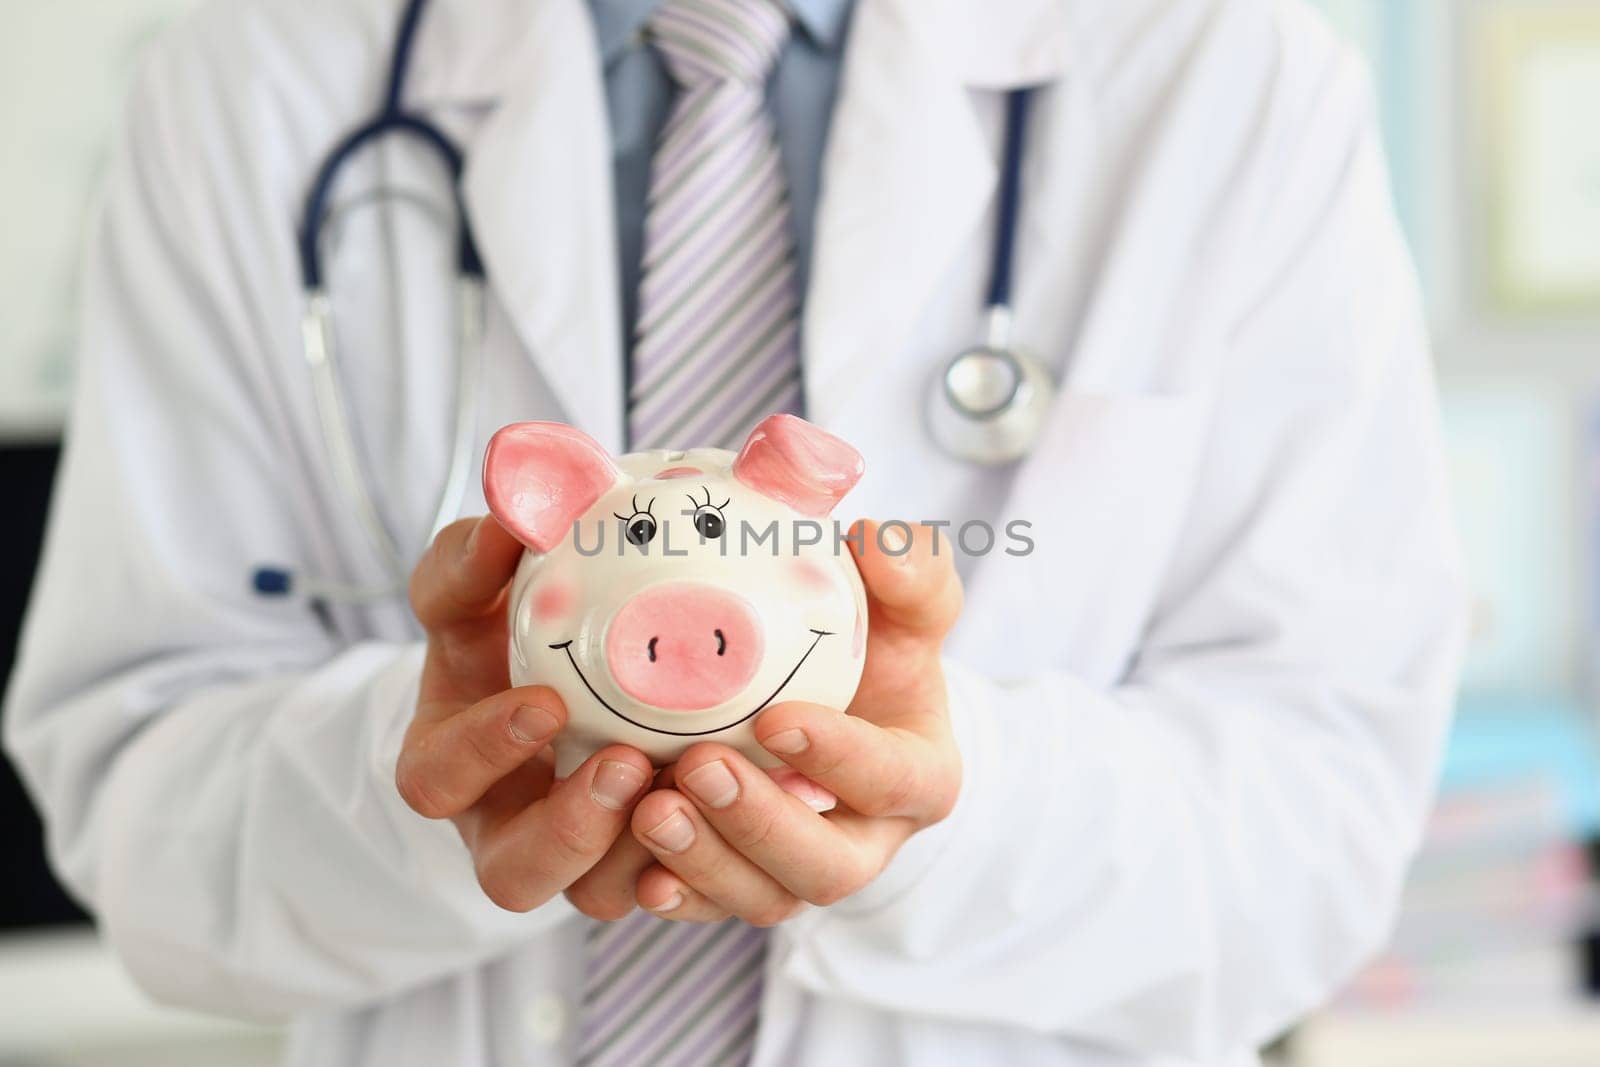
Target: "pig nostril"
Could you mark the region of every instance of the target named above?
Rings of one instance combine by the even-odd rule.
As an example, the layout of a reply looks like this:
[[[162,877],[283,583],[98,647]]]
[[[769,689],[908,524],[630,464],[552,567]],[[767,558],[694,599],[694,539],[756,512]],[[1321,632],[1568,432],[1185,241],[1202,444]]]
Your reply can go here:
[[[716,653],[719,657],[726,653],[727,643],[723,632],[720,628],[713,631],[717,641],[717,648]],[[647,657],[650,662],[657,662],[656,650],[659,637],[654,635],[647,643]]]

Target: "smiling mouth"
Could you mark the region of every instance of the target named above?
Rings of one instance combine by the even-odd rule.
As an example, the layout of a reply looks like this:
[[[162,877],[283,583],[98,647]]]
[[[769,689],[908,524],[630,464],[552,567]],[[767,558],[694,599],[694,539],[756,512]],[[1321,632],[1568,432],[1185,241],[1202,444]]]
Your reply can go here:
[[[649,725],[625,714],[613,706],[601,696],[583,673],[570,649],[573,640],[549,645],[552,650],[564,651],[579,679],[595,699],[608,711],[619,718],[639,728],[653,732],[672,736],[685,737],[702,736],[720,732],[741,724],[754,716],[771,704],[798,672],[823,637],[834,635],[831,631],[809,629],[816,637],[796,664],[768,697],[749,712],[730,722],[704,730],[684,731],[663,729]]]

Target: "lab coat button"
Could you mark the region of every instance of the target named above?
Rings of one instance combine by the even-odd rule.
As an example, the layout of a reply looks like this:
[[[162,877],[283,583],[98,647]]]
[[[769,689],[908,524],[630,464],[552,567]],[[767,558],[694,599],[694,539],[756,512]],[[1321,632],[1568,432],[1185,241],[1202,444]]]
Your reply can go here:
[[[540,1044],[553,1045],[560,1040],[565,1029],[567,1010],[562,1000],[554,994],[545,994],[534,1000],[529,1006],[524,1017],[524,1024],[530,1038]]]

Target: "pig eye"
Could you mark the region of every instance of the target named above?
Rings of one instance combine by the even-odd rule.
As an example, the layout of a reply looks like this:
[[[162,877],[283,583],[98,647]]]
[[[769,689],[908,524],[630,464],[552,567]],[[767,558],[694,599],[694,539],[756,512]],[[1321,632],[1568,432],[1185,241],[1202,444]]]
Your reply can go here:
[[[626,530],[626,536],[630,543],[641,547],[649,543],[654,537],[657,531],[657,527],[653,518],[648,515],[639,515],[627,523]]]
[[[697,511],[694,517],[693,522],[698,533],[706,539],[716,539],[722,535],[725,524],[721,514],[713,508],[707,507]]]
[[[658,526],[651,512],[654,502],[654,498],[641,510],[636,495],[632,501],[632,514],[625,516],[617,513],[613,514],[624,523],[624,535],[629,542],[639,547],[645,546],[655,537]]]
[[[698,500],[691,494],[689,498],[694,509],[692,522],[701,537],[708,540],[720,538],[725,530],[725,520],[722,512],[731,498],[724,500],[720,505],[712,503],[709,490],[701,487],[706,496],[705,502]]]

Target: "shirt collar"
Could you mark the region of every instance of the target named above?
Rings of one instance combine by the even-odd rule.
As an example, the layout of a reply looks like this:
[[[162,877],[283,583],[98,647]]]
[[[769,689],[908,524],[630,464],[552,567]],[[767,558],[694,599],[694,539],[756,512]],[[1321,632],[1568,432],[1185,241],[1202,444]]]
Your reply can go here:
[[[581,29],[594,30],[597,49],[607,59],[621,56],[657,0],[565,0],[561,3],[526,0],[434,0],[424,31],[420,33],[405,98],[413,108],[469,102],[494,103],[525,75],[530,33],[548,33],[550,20],[540,13],[575,8],[590,19]],[[1080,62],[1098,28],[1084,11],[1088,0],[956,0],[924,5],[918,0],[880,0],[886,7],[903,6],[902,18],[911,18],[912,9],[940,22],[954,39],[952,67],[970,87],[991,89],[1041,83],[1059,78],[1070,63]],[[852,12],[863,5],[860,0],[787,0],[811,48],[836,52],[843,46]],[[637,6],[639,14],[619,22],[614,16]]]
[[[650,15],[663,0],[589,0],[603,63],[609,66],[627,49],[640,32]],[[853,0],[786,0],[785,4],[807,38],[820,50],[832,52],[840,45]]]
[[[813,44],[823,51],[832,52],[838,48],[843,38],[846,21],[852,7],[852,0],[788,0],[787,6]]]

